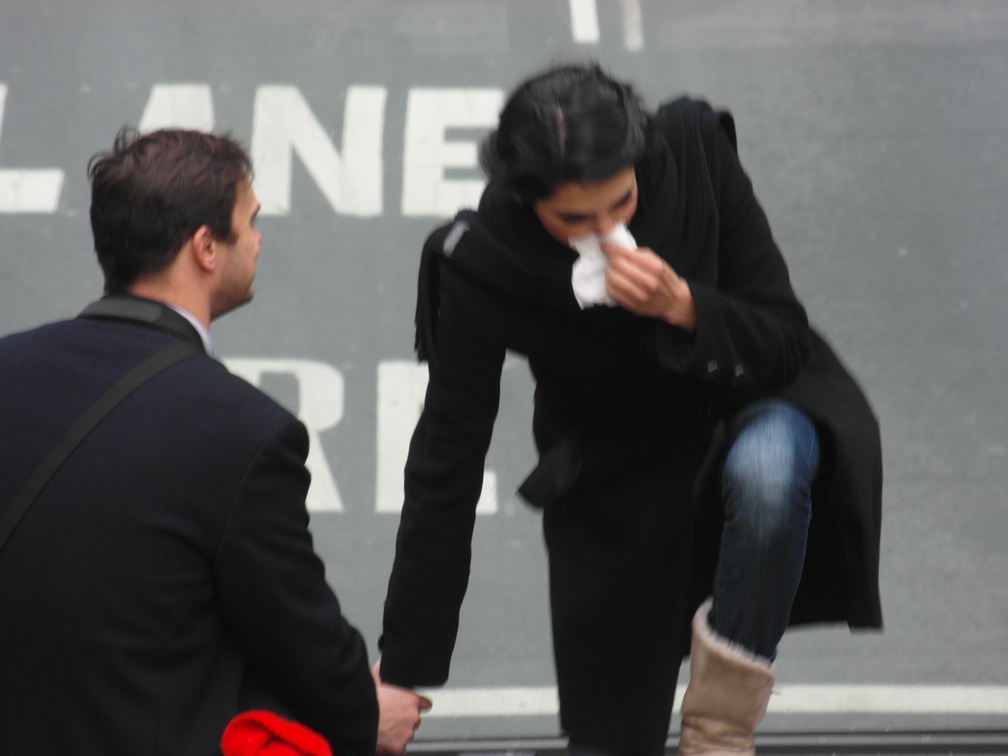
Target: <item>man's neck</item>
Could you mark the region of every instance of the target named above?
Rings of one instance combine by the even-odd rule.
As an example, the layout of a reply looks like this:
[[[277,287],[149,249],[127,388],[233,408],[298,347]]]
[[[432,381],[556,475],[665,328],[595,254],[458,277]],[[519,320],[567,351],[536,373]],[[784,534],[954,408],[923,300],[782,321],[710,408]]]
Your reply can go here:
[[[209,333],[210,317],[210,309],[209,302],[203,302],[200,297],[183,295],[164,286],[160,286],[153,282],[142,281],[135,283],[127,288],[127,292],[135,296],[146,298],[162,303],[180,311],[199,324],[203,333]]]

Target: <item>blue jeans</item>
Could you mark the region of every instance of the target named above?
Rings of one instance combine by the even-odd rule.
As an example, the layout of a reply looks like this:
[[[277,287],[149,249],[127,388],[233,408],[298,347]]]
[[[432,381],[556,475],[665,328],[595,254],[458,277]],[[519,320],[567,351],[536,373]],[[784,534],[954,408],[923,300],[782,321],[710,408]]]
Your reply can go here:
[[[730,447],[725,459],[722,481],[725,520],[713,590],[713,607],[707,620],[717,633],[757,655],[773,661],[778,644],[785,631],[803,568],[808,528],[811,517],[811,488],[819,460],[819,445],[813,421],[799,408],[785,400],[767,399],[751,403],[730,420],[727,430]]]

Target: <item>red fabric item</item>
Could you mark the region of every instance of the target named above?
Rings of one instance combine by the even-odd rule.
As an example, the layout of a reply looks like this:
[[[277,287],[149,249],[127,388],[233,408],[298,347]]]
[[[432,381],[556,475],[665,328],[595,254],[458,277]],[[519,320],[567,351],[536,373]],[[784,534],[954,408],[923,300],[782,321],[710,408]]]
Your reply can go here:
[[[310,728],[269,711],[259,710],[249,710],[234,717],[225,729],[220,744],[223,756],[332,756],[331,748],[325,738]]]

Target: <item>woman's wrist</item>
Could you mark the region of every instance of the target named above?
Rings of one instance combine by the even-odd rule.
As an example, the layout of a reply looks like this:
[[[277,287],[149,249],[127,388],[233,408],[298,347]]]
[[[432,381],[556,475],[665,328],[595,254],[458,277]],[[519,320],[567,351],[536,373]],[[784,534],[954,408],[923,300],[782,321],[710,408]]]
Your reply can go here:
[[[664,320],[674,326],[691,333],[695,331],[697,323],[697,317],[696,304],[689,286],[685,280],[673,273],[676,279],[673,285],[674,294],[672,303],[666,312]]]

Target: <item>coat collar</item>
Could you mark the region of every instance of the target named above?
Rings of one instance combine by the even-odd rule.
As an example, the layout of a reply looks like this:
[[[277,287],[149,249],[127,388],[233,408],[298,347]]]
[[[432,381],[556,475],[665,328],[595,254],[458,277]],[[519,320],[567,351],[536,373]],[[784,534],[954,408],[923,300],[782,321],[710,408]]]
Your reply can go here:
[[[115,294],[103,298],[89,305],[80,313],[79,317],[93,319],[116,320],[136,323],[173,334],[205,350],[206,347],[201,336],[195,327],[180,313],[168,305],[152,300],[127,294]]]

